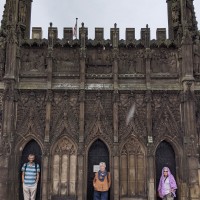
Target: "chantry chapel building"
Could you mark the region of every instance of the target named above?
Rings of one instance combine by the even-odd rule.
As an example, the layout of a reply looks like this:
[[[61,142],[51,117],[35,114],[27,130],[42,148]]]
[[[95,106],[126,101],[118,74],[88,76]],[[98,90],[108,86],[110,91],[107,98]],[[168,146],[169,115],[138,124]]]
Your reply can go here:
[[[79,29],[79,38],[74,40],[72,28],[64,28],[62,40],[58,38],[57,28],[50,25],[47,39],[42,39],[42,29],[36,26],[32,30],[32,40],[30,36],[31,7],[32,0],[6,0],[0,31],[0,200],[23,200],[20,169],[26,160],[29,153],[35,153],[36,161],[41,167],[41,176],[37,193],[37,200],[92,200],[94,170],[100,161],[105,161],[112,177],[112,182],[109,200],[157,200],[157,188],[162,167],[168,166],[174,175],[178,185],[177,200],[200,200],[200,164],[199,159],[200,147],[200,36],[195,15],[193,0],[167,0],[168,18],[168,39],[166,35],[166,29],[158,28],[156,40],[150,40],[150,30],[148,26],[141,29],[141,39],[135,40],[135,28],[126,28],[126,40],[119,40],[119,29],[116,24],[110,31],[110,39],[104,40],[104,28],[95,28],[95,40],[88,39],[88,30],[83,23]]]

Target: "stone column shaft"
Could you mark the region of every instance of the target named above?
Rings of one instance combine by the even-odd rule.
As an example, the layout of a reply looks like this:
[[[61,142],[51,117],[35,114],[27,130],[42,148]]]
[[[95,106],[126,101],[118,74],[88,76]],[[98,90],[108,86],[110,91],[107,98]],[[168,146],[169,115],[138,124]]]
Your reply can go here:
[[[46,121],[45,132],[45,136],[44,140],[45,142],[49,142],[50,133],[50,129],[51,115],[51,103],[52,102],[48,101],[46,107]]]
[[[113,159],[113,174],[110,174],[113,176],[112,180],[113,190],[114,200],[119,200],[120,198],[120,193],[119,189],[120,191],[119,184],[120,186],[119,177],[119,156],[114,156]]]
[[[198,167],[197,144],[197,130],[196,126],[195,105],[194,87],[195,81],[193,75],[193,42],[191,36],[187,27],[184,27],[184,34],[181,47],[182,55],[182,84],[183,91],[182,94],[182,108],[183,124],[182,122],[184,133],[183,141],[184,147],[184,155],[185,153],[184,162],[185,162],[183,167],[185,176],[187,177],[185,181],[187,183],[189,199],[194,200],[200,199],[200,190],[198,178]],[[183,1],[182,9],[185,7],[184,2]]]
[[[155,191],[157,191],[157,188],[155,188],[154,170],[151,170],[155,168],[154,165],[154,159],[152,155],[150,155],[147,157],[148,171],[148,178],[147,176],[148,180],[147,182],[148,184],[148,200],[154,200],[155,198]]]
[[[82,155],[78,155],[78,180],[77,178],[78,183],[77,194],[78,200],[83,200],[83,198],[84,194],[85,194],[83,190],[85,187],[83,187],[83,186],[87,180],[83,180],[83,175],[84,167],[83,169],[84,161],[84,156]]]
[[[39,178],[41,178],[42,192],[41,197],[42,195],[42,200],[47,200],[49,199],[48,195],[49,196],[48,188],[49,182],[48,177],[49,169],[48,171],[49,167],[48,168],[49,164],[49,159],[47,155],[45,155],[42,161],[42,166],[40,166],[42,170],[42,172],[43,172],[41,177]]]
[[[53,61],[52,54],[52,50],[53,49],[49,48],[48,53],[49,54],[46,60],[47,60],[46,63],[47,61],[46,65],[47,63],[47,88],[50,89],[52,88],[52,75]]]
[[[84,191],[84,185],[86,180],[84,180],[84,161],[85,157],[84,156],[84,138],[85,114],[85,88],[86,64],[86,48],[85,44],[86,40],[86,33],[83,22],[82,24],[82,28],[80,30],[80,34],[81,46],[79,54],[80,54],[80,58],[79,56],[80,62],[80,79],[79,84],[80,82],[79,101],[80,105],[79,124],[79,139],[78,159],[78,166],[77,193],[78,200],[83,200],[85,195],[86,195]]]

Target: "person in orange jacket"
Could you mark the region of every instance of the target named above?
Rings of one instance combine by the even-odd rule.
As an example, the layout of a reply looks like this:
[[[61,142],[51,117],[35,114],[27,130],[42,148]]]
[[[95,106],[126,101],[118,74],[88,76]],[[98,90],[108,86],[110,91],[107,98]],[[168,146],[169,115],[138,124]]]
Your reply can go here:
[[[93,181],[94,191],[94,200],[108,200],[108,193],[111,183],[111,179],[110,172],[107,172],[106,169],[106,163],[101,161],[99,165],[100,169],[99,171],[95,173],[95,176]]]

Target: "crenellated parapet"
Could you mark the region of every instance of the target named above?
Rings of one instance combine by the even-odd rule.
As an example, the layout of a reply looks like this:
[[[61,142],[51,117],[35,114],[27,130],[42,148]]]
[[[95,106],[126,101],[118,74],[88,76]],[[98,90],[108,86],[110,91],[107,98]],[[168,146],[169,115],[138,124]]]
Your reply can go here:
[[[137,47],[141,48],[154,47],[158,48],[162,46],[163,47],[172,47],[172,46],[176,48],[177,45],[175,41],[167,39],[166,28],[158,28],[156,32],[156,39],[151,40],[150,33],[151,35],[151,31],[147,24],[146,28],[141,28],[140,35],[140,39],[135,39],[135,28],[126,28],[126,39],[120,39],[120,29],[116,27],[110,29],[110,38],[105,40],[104,35],[104,28],[95,28],[95,39],[88,39],[88,28],[84,27],[85,33],[85,39],[87,47],[107,47],[112,48],[114,45],[118,47],[137,48]],[[80,39],[81,37],[80,32],[81,28],[79,28],[79,39],[73,37],[73,29],[69,27],[63,28],[63,38],[58,38],[58,27],[48,27],[48,40],[53,40],[53,46],[68,47],[80,46]],[[40,46],[42,44],[48,43],[48,41],[43,38],[43,31],[41,27],[32,27],[32,39],[24,40],[22,45],[36,45]],[[116,31],[116,37],[113,36]]]

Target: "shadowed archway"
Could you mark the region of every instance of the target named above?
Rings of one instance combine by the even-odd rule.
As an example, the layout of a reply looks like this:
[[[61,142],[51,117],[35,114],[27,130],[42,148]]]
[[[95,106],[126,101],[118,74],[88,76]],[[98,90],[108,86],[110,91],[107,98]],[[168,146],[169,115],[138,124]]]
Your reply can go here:
[[[171,172],[175,178],[176,180],[176,166],[175,153],[173,148],[168,142],[164,141],[162,141],[157,148],[155,157],[156,167],[156,192],[158,187],[160,178],[162,172],[162,168],[166,166],[167,168],[168,166]],[[160,199],[158,196],[157,199]],[[176,197],[175,199],[177,199]]]
[[[23,165],[23,164],[28,162],[28,158],[27,160],[29,154],[34,154],[35,156],[35,163],[39,164],[41,171],[41,162],[42,152],[40,147],[36,141],[32,139],[26,145],[22,152],[21,158],[19,166],[19,178],[20,182],[19,193],[19,200],[23,200],[24,199],[23,197],[22,180],[22,176],[21,178],[22,172],[21,174],[21,169]],[[41,190],[41,186],[40,188],[41,182],[41,174],[40,177],[38,184],[37,191],[36,200],[40,200],[41,194],[40,196]]]
[[[98,165],[101,162],[105,162],[106,164],[106,170],[109,171],[110,164],[109,163],[109,153],[108,149],[106,145],[102,140],[98,139],[91,145],[91,146],[88,152],[88,173],[87,190],[87,200],[93,200],[93,191],[94,193],[93,186],[93,179],[95,175],[95,174],[93,171],[93,167],[94,165]]]

